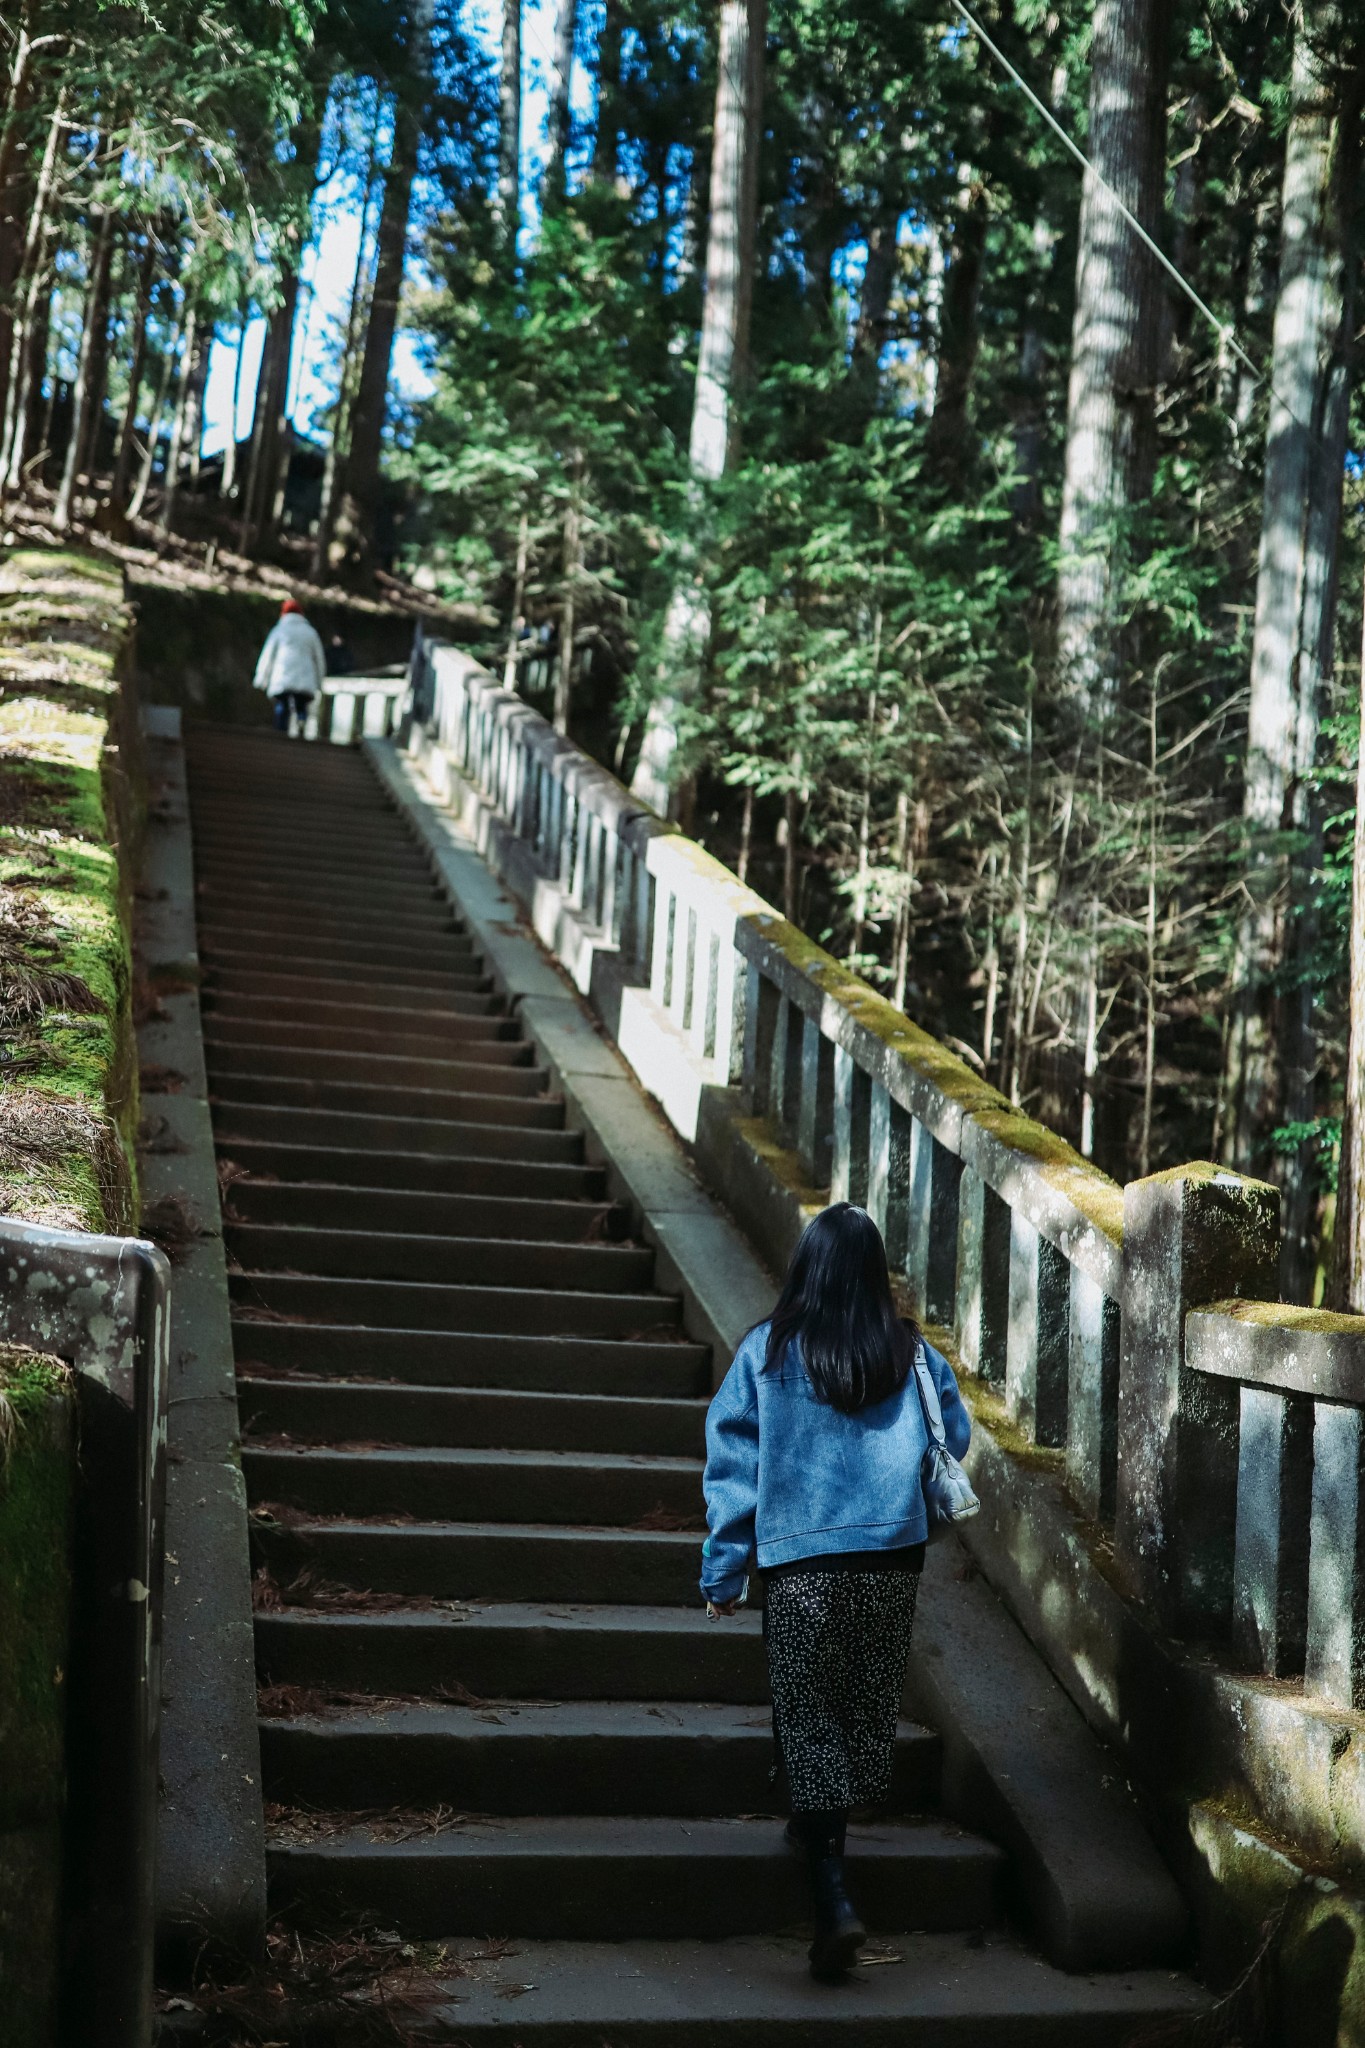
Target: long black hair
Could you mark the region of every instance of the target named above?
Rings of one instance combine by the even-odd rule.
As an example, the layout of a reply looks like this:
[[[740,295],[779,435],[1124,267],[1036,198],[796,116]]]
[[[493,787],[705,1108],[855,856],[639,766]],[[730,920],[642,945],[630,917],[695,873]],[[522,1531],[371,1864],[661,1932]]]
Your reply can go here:
[[[891,1292],[885,1246],[877,1225],[862,1207],[841,1201],[825,1209],[806,1228],[796,1248],[771,1320],[764,1369],[779,1370],[793,1339],[799,1338],[801,1362],[818,1396],[836,1409],[851,1414],[886,1399],[903,1385],[911,1369],[918,1330],[898,1315]]]

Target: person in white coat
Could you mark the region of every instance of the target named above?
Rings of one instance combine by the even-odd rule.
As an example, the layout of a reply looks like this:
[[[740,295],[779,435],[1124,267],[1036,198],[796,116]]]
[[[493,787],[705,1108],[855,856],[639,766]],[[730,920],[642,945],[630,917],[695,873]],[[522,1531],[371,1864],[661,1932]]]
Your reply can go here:
[[[266,692],[273,704],[275,727],[288,735],[296,718],[302,734],[313,699],[322,687],[326,673],[326,656],[321,638],[303,614],[302,606],[292,597],[284,599],[280,618],[267,636],[256,667],[253,687]]]

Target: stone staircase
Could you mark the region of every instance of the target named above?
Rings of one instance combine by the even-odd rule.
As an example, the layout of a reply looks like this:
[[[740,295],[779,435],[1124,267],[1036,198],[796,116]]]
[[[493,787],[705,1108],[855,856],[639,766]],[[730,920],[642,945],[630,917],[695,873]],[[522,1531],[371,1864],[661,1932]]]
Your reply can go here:
[[[938,1811],[938,1737],[908,1722],[900,1730],[891,1818],[851,1830],[852,1883],[875,1935],[873,1961],[838,1990],[812,1985],[804,1972],[804,1879],[774,1817],[760,1615],[710,1625],[695,1593],[708,1352],[683,1334],[680,1302],[656,1286],[652,1252],[635,1243],[452,907],[358,753],[203,728],[190,741],[205,1039],[220,1167],[257,1592],[256,1637],[272,1907],[301,1924],[344,1917],[445,1944],[453,1974],[421,2026],[447,2041],[593,2044],[893,2042],[1122,2044],[1162,2017],[1191,2009],[1192,1987],[1164,1971],[1078,1979],[1048,1968],[1011,1933],[1005,1855]]]

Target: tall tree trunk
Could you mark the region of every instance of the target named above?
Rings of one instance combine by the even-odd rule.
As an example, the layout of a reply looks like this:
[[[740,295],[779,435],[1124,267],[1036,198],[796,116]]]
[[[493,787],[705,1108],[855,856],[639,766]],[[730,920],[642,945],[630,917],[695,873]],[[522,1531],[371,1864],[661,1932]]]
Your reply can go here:
[[[200,477],[204,431],[206,392],[211,355],[216,336],[215,322],[209,319],[200,323],[187,400],[187,412],[183,435],[184,455],[191,485],[197,485]]]
[[[732,466],[738,452],[736,399],[747,368],[762,120],[766,0],[724,0],[721,9],[704,308],[689,441],[689,466],[697,482],[715,482]],[[694,688],[709,627],[709,614],[695,575],[683,569],[665,620],[664,674],[670,691]],[[669,808],[677,743],[677,698],[663,695],[651,706],[632,792],[662,812]]]
[[[562,194],[567,188],[567,160],[572,138],[573,120],[571,94],[573,64],[577,34],[578,0],[559,0],[556,18],[553,76],[551,81],[548,122],[550,149],[545,178],[546,190]]]
[[[1030,526],[1037,520],[1042,507],[1041,480],[1046,407],[1045,371],[1047,354],[1042,325],[1042,280],[1050,267],[1056,236],[1047,218],[1040,211],[1031,230],[1037,282],[1029,293],[1020,340],[1018,362],[1018,387],[1013,430],[1015,467],[1019,479],[1013,494],[1013,507],[1020,520]]]
[[[141,517],[150,487],[168,399],[180,349],[181,319],[179,314],[173,323],[168,337],[145,447],[137,481],[128,509],[129,519]]]
[[[248,325],[247,303],[244,298],[240,310],[229,422],[219,489],[220,499],[228,500],[235,494],[237,476],[239,421],[245,358],[245,343]]]
[[[928,438],[929,456],[946,472],[957,473],[963,466],[967,453],[968,404],[979,348],[979,306],[982,266],[988,220],[986,191],[983,183],[964,166],[953,240],[948,251],[939,321],[938,372]]]
[[[80,468],[93,478],[100,465],[105,428],[111,348],[110,325],[114,300],[114,284],[111,273],[106,278],[103,309],[95,329],[94,352],[88,381],[89,387],[83,442],[80,454]],[[121,254],[120,269],[126,272],[128,265],[127,242],[115,224],[114,241]]]
[[[240,549],[248,555],[268,539],[282,456],[290,363],[299,292],[299,276],[291,261],[282,276],[280,300],[269,316],[258,383],[240,533]]]
[[[27,476],[43,474],[50,443],[53,401],[55,397],[55,376],[51,381],[48,397],[43,398],[43,386],[46,379],[50,347],[54,281],[49,267],[37,301],[28,319],[26,350],[28,387],[34,398],[29,407],[22,452],[23,473]]]
[[[1158,267],[1094,175],[1087,173],[1081,207],[1060,536],[1058,643],[1064,682],[1074,701],[1094,716],[1117,692],[1119,664],[1116,609],[1121,594],[1123,521],[1150,491],[1154,454],[1154,399],[1162,297]],[[1165,91],[1170,0],[1096,0],[1091,57],[1089,152],[1095,169],[1153,237],[1159,232],[1164,184]]]
[[[1241,1166],[1266,1167],[1269,1133],[1287,1117],[1291,1098],[1311,1102],[1315,1058],[1305,994],[1282,988],[1288,961],[1303,961],[1311,941],[1305,885],[1313,835],[1307,781],[1315,750],[1323,684],[1330,671],[1350,379],[1354,213],[1362,80],[1357,73],[1345,82],[1332,63],[1345,27],[1339,0],[1316,0],[1299,15],[1284,175],[1279,286],[1275,313],[1261,539],[1253,636],[1243,819],[1246,837],[1246,911],[1238,938],[1237,985],[1224,1080],[1228,1111],[1224,1156]],[[1302,1285],[1305,1258],[1305,1197],[1300,1193],[1288,1236],[1285,1280]],[[1286,850],[1286,833],[1298,841],[1298,852]],[[1286,1176],[1294,1210],[1294,1173]]]
[[[1354,835],[1349,970],[1349,1030],[1329,1303],[1335,1309],[1365,1314],[1365,631],[1362,633],[1360,719]]]
[[[173,532],[175,512],[185,453],[189,441],[193,411],[193,394],[201,360],[205,353],[198,308],[191,304],[186,317],[179,383],[166,465],[161,511],[157,526],[165,536]]]
[[[332,554],[334,567],[345,566],[356,581],[367,580],[372,573],[380,495],[380,470],[392,355],[406,260],[409,213],[418,157],[428,67],[432,0],[419,0],[414,12],[410,90],[400,96],[395,107],[393,142],[384,185],[376,242],[375,277],[358,380]]]
[[[22,489],[25,453],[29,438],[30,412],[41,383],[32,376],[31,329],[48,280],[49,213],[56,174],[59,144],[64,128],[67,99],[64,87],[59,91],[49,126],[30,215],[19,274],[23,287],[20,315],[13,328],[7,384],[4,433],[0,449],[0,492],[8,494]]]
[[[581,453],[576,450],[571,464],[569,496],[566,507],[563,534],[563,563],[564,597],[561,609],[559,658],[553,705],[553,724],[557,732],[567,735],[576,669],[576,634],[578,583],[582,565],[581,511],[580,496],[583,463]]]
[[[1063,690],[1093,773],[1096,807],[1100,809],[1106,730],[1116,707],[1125,663],[1122,617],[1133,543],[1128,524],[1150,495],[1155,453],[1155,396],[1162,303],[1161,276],[1154,257],[1117,209],[1107,184],[1153,237],[1159,232],[1165,180],[1165,103],[1171,0],[1096,0],[1091,56],[1089,151],[1094,170],[1086,174],[1080,216],[1058,576],[1058,654]],[[1067,919],[1079,935],[1063,1008],[1070,1007],[1072,1034],[1082,1053],[1078,1144],[1087,1157],[1093,1148],[1101,1049],[1099,1041],[1103,918],[1096,879],[1065,907]],[[1081,858],[1076,872],[1088,875],[1094,864]]]
[[[598,38],[597,59],[597,107],[592,169],[595,177],[604,183],[613,184],[617,175],[620,115],[620,89],[623,48],[624,14],[622,0],[604,0],[603,16]]]
[[[766,0],[724,0],[721,16],[706,267],[706,292],[689,442],[689,464],[694,475],[705,480],[717,480],[731,466],[739,449],[734,401],[747,371],[762,121]]]
[[[338,492],[350,440],[352,411],[356,394],[356,345],[372,280],[368,256],[370,213],[377,177],[377,144],[378,122],[371,125],[366,179],[355,267],[349,299],[335,414],[324,469],[323,485],[310,569],[314,582],[324,580],[329,564],[335,526]]]
[[[94,232],[90,276],[73,398],[71,421],[63,473],[54,509],[53,522],[57,530],[64,531],[71,526],[79,477],[95,430],[92,420],[96,395],[96,372],[107,342],[114,229],[114,215],[109,208],[103,209]]]
[[[125,504],[131,467],[138,409],[145,368],[147,329],[156,252],[155,238],[148,232],[137,273],[128,376],[128,396],[120,429],[111,488],[111,503],[121,511]]]
[[[512,603],[503,673],[503,687],[514,692],[519,686],[520,646],[525,624],[525,603],[529,558],[529,537],[530,533],[529,510],[523,509],[520,517]]]
[[[34,175],[25,134],[38,74],[31,31],[32,7],[26,0],[17,26],[4,117],[0,132],[0,418],[4,413],[14,332],[14,295],[19,282],[25,246],[25,223],[34,200]]]
[[[877,404],[881,356],[887,340],[887,323],[899,265],[898,234],[903,195],[898,182],[883,189],[867,229],[867,253],[850,358],[850,381],[856,413],[864,421],[870,418]]]
[[[503,0],[500,77],[500,133],[497,196],[497,216],[501,233],[509,250],[514,256],[520,220],[520,169],[522,90],[521,0]]]

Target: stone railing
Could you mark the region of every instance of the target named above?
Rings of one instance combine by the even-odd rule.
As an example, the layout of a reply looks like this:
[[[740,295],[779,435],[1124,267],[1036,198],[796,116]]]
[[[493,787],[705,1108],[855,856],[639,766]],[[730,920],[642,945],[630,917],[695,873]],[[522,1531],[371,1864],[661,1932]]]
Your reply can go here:
[[[801,1214],[829,1198],[861,1201],[875,1217],[919,1314],[1003,1400],[1006,1421],[1029,1445],[1055,1453],[1074,1503],[1091,1523],[1112,1525],[1112,1552],[1129,1586],[1179,1632],[1232,1642],[1247,1667],[1283,1676],[1300,1670],[1324,1697],[1356,1704],[1356,1664],[1365,1676],[1365,1622],[1353,1559],[1365,1556],[1364,1468],[1365,1318],[1321,1318],[1277,1304],[1278,1192],[1264,1184],[1197,1162],[1121,1188],[820,948],[457,649],[428,645],[408,744],[424,773],[526,905],[539,935],[588,994],[633,1070],[707,1166],[717,1117],[784,1157],[791,1200],[778,1230],[741,1215],[776,1258]]]
[[[304,739],[351,746],[366,738],[387,738],[400,724],[411,687],[409,673],[328,677],[309,710],[303,728]]]
[[[66,2013],[73,2037],[135,2048],[151,2040],[156,1818],[161,1697],[161,1640],[169,1354],[169,1266],[161,1251],[141,1240],[48,1229],[0,1219],[0,1343],[65,1360],[73,1369],[79,1449],[74,1480],[74,1540],[70,1659],[66,1680],[65,1950],[81,1962],[75,1983],[65,1988]]]
[[[1303,1675],[1307,1693],[1343,1708],[1365,1705],[1365,1318],[1295,1308],[1276,1302],[1229,1300],[1192,1310],[1186,1321],[1186,1362],[1228,1406],[1213,1475],[1226,1521],[1229,1494],[1235,1506],[1230,1600],[1233,1637],[1243,1666],[1277,1679]]]

